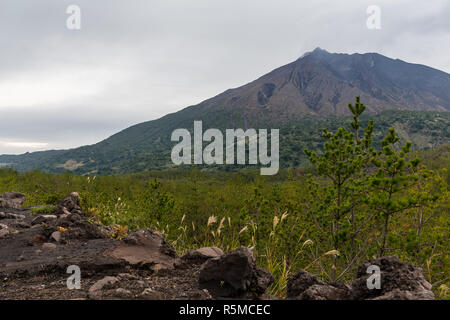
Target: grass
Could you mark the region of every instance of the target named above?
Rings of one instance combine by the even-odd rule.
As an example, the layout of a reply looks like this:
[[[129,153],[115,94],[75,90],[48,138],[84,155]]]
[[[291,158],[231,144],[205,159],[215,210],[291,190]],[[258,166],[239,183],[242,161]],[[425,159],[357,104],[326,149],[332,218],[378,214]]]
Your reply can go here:
[[[282,170],[276,177],[260,177],[258,171],[234,173],[191,171],[152,171],[134,175],[92,176],[86,177],[69,174],[49,174],[38,171],[18,173],[10,169],[0,169],[0,193],[8,191],[24,192],[27,196],[25,206],[45,206],[33,209],[33,213],[52,213],[57,200],[73,191],[79,192],[83,209],[104,224],[113,226],[116,232],[115,237],[120,239],[131,229],[151,227],[162,232],[180,255],[185,254],[188,250],[207,246],[216,246],[227,252],[242,246],[252,248],[258,264],[273,274],[276,279],[267,293],[280,297],[285,297],[287,281],[290,275],[300,269],[304,269],[327,281],[327,271],[331,267],[334,254],[323,239],[325,235],[317,229],[309,213],[315,200],[307,190],[306,178],[300,171]],[[450,259],[448,249],[450,245],[450,213],[447,200],[430,209],[433,215],[428,224],[424,225],[421,235],[421,250],[417,252],[417,242],[413,235],[417,212],[412,209],[391,221],[392,235],[388,240],[389,254],[396,254],[404,261],[412,263],[423,268],[426,277],[432,284],[436,283],[434,290],[437,296],[443,299],[449,299]],[[352,281],[358,263],[373,256],[373,250],[368,250],[340,280],[347,282]],[[374,230],[370,249],[376,247],[377,236]]]
[[[31,208],[30,212],[34,215],[39,214],[49,214],[53,213],[56,207],[57,206],[51,205],[45,205],[43,206],[42,206]]]

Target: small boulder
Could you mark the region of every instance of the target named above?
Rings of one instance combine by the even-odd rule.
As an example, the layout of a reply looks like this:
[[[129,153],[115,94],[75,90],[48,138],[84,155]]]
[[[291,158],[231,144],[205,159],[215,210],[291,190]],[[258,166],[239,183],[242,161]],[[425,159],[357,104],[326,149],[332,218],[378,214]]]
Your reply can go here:
[[[203,263],[208,260],[213,258],[217,258],[223,255],[224,255],[224,253],[220,248],[214,247],[206,247],[195,250],[189,250],[189,251],[186,255],[181,258],[184,260],[193,263],[199,263],[199,264]]]
[[[315,276],[303,270],[301,270],[289,277],[287,284],[287,298],[295,298],[299,296],[304,292],[310,287],[314,285],[325,285],[325,283],[320,280]]]
[[[0,212],[0,219],[8,219],[17,220],[21,220],[25,219],[25,215],[17,214],[6,212]]]
[[[50,237],[50,239],[55,241],[56,242],[60,242],[61,240],[62,235],[60,231],[56,231],[52,233]]]
[[[344,285],[327,285],[329,284],[322,285],[316,284],[311,286],[307,289],[300,295],[294,299],[301,300],[350,300],[350,288]]]
[[[57,224],[61,226],[67,227],[71,226],[73,223],[84,220],[83,219],[83,218],[80,214],[74,213],[70,213],[68,214],[64,214],[59,216]]]
[[[129,299],[133,298],[133,296],[132,292],[123,288],[117,288],[114,292],[114,296],[121,299]]]
[[[116,277],[107,276],[93,284],[90,288],[88,292],[88,295],[90,299],[95,299],[93,300],[101,299],[103,295],[103,290],[105,290],[109,289],[115,284],[119,281]]]
[[[172,245],[165,241],[164,236],[159,232],[149,229],[140,229],[132,232],[117,246],[105,254],[109,256],[118,259],[124,260],[132,266],[149,268],[155,271],[170,270],[174,269],[174,263],[178,257]]]
[[[267,271],[258,267],[256,264],[253,254],[249,248],[242,247],[233,251],[218,258],[210,259],[201,266],[199,277],[199,284],[201,289],[207,289],[212,296],[226,298],[256,298],[263,294],[274,280],[273,276]]]
[[[290,277],[287,284],[287,299],[306,300],[345,300],[350,298],[350,288],[343,284],[327,284],[318,279],[317,277],[301,269]]]
[[[358,267],[357,278],[352,285],[352,295],[353,299],[360,300],[366,299],[387,300],[393,299],[398,300],[434,300],[434,294],[432,291],[432,286],[429,282],[425,280],[422,269],[401,261],[395,256],[387,256],[367,261]],[[367,269],[372,265],[379,266],[381,273],[381,289],[369,289],[367,285],[367,279],[372,275],[367,273]]]
[[[38,225],[44,223],[48,223],[53,220],[57,219],[57,216],[55,215],[39,215],[31,221],[31,225]]]
[[[43,243],[42,246],[43,249],[53,250],[57,248],[56,244],[52,243]]]
[[[68,230],[64,232],[62,237],[65,239],[77,239],[82,240],[97,239],[101,239],[107,237],[98,226],[92,223],[87,220],[81,220],[75,222],[68,226]],[[58,220],[55,224],[61,225]]]
[[[22,193],[14,192],[8,192],[0,195],[0,208],[20,209],[25,200],[26,195]]]
[[[164,296],[160,292],[152,290],[151,288],[146,288],[141,294],[141,298],[142,298],[146,300],[163,300],[164,298]]]
[[[55,209],[55,214],[59,215],[73,213],[81,214],[82,212],[81,208],[79,204],[80,198],[79,194],[77,192],[73,192],[61,200],[59,202],[56,208]]]

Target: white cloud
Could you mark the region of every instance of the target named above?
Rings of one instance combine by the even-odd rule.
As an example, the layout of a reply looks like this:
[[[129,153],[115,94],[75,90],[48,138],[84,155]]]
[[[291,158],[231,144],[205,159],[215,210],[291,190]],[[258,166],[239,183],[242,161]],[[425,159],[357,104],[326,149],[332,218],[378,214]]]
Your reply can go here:
[[[0,141],[0,148],[5,149],[7,152],[4,153],[16,153],[24,149],[32,151],[35,151],[44,150],[48,148],[49,144],[44,142],[40,142],[20,141]]]
[[[127,75],[120,75],[106,68],[96,67],[77,67],[69,65],[68,67],[56,68],[44,70],[25,72],[14,74],[10,78],[0,81],[0,109],[18,107],[23,108],[36,107],[40,106],[46,108],[54,106],[60,107],[84,99],[102,94],[107,94],[108,86],[112,84],[114,80],[120,78],[122,82]]]

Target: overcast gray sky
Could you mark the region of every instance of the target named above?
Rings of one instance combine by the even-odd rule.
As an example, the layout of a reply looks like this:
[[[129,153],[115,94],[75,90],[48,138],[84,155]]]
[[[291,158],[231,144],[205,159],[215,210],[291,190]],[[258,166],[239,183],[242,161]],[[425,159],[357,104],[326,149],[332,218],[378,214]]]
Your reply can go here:
[[[450,0],[444,0],[371,0],[328,0],[132,0],[0,0],[0,154],[75,147],[95,143],[133,124],[154,119],[202,101],[226,90],[249,82],[279,66],[286,64],[318,46],[332,52],[355,53],[376,52],[390,57],[427,65],[450,73]],[[366,26],[367,15],[366,10],[369,5],[378,5],[381,9],[381,30],[369,30]],[[78,5],[81,10],[81,30],[69,30],[66,26],[67,15],[66,10],[69,5]]]

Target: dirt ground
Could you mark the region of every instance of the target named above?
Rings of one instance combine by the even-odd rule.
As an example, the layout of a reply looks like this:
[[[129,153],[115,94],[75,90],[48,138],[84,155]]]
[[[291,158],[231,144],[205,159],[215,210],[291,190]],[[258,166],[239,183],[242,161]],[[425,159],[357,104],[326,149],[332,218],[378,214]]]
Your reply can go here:
[[[83,217],[83,222],[68,226],[69,230],[76,230],[75,235],[69,239],[56,241],[52,237],[56,225],[53,221],[58,221],[62,218],[54,219],[48,224],[45,222],[33,225],[33,220],[37,218],[27,209],[22,210],[12,209],[0,209],[8,217],[0,219],[3,229],[8,229],[8,234],[0,238],[0,299],[37,299],[41,300],[68,299],[181,299],[211,299],[207,292],[198,288],[198,278],[199,266],[194,264],[175,263],[176,268],[156,270],[148,265],[133,265],[122,259],[117,259],[105,254],[110,250],[116,248],[121,242],[105,236],[98,235],[91,231],[92,224],[86,222],[87,218]],[[81,289],[68,289],[67,280],[72,274],[67,273],[67,268],[72,265],[79,266],[81,273]],[[115,282],[109,284],[94,294],[89,290],[95,283],[108,276],[113,277]],[[84,233],[83,226],[90,230]]]

